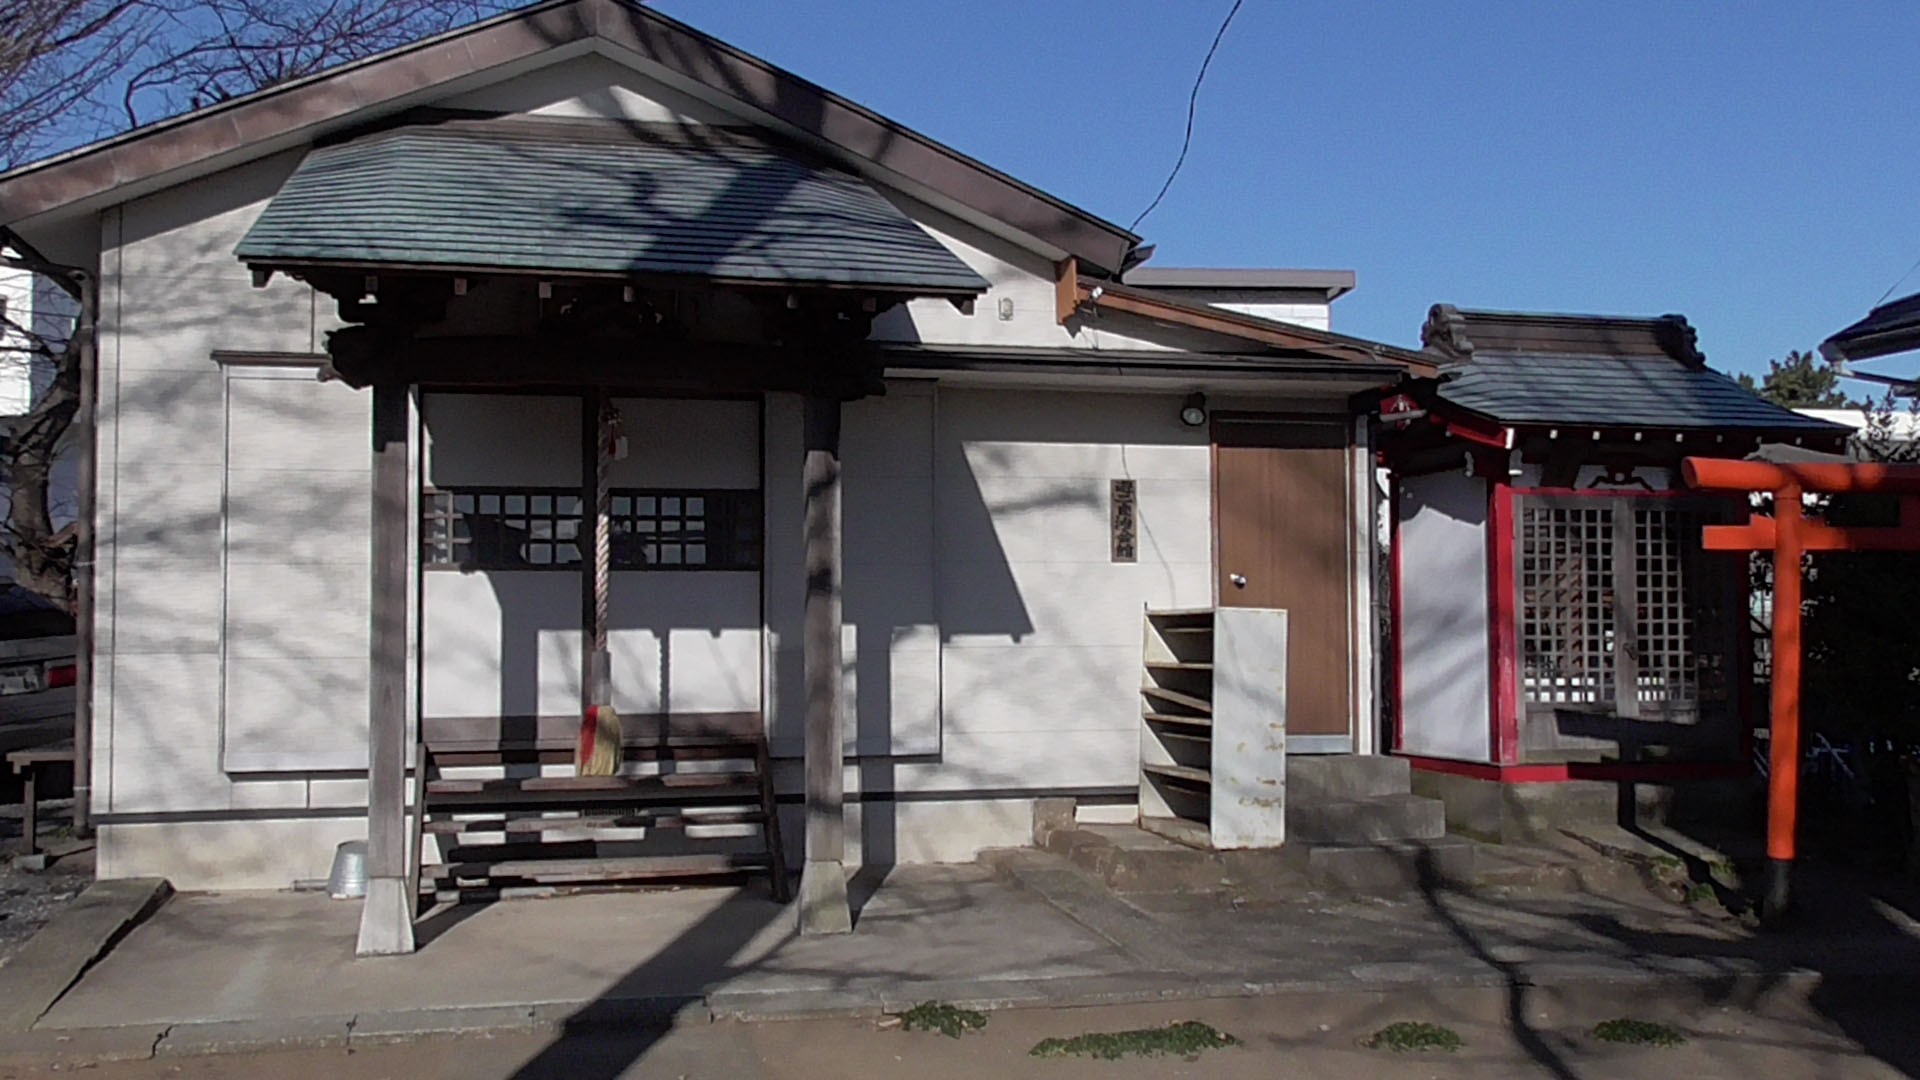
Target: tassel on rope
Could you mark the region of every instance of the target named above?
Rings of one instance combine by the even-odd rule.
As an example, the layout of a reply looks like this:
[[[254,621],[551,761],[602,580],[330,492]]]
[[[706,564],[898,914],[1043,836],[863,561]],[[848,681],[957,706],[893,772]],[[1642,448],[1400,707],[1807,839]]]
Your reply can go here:
[[[611,544],[611,466],[622,453],[624,438],[621,421],[604,389],[598,395],[594,496],[593,558],[592,563],[593,608],[586,676],[586,701],[575,761],[577,776],[615,776],[622,761],[622,730],[612,703],[608,628],[610,613]]]

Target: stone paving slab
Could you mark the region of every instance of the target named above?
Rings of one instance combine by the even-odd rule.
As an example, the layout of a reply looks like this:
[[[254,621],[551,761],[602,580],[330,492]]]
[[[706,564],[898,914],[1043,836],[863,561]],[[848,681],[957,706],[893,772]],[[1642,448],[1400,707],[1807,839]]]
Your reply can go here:
[[[171,891],[165,880],[148,878],[95,882],[0,965],[0,1032],[26,1031],[123,935],[163,903]]]

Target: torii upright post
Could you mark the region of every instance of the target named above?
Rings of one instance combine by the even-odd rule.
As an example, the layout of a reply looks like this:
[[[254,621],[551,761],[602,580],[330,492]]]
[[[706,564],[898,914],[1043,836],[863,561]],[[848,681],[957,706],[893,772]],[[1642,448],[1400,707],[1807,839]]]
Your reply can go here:
[[[1704,527],[1701,546],[1712,551],[1771,551],[1774,559],[1772,629],[1771,718],[1767,849],[1770,867],[1762,904],[1763,920],[1778,924],[1791,903],[1791,869],[1796,853],[1800,736],[1801,622],[1803,591],[1802,561],[1805,553],[1820,551],[1920,551],[1920,467],[1867,464],[1780,465],[1758,462],[1689,457],[1682,464],[1686,484],[1702,490],[1773,493],[1774,516],[1751,515],[1748,525]],[[1901,496],[1899,524],[1892,527],[1836,527],[1805,519],[1804,494],[1870,493]]]

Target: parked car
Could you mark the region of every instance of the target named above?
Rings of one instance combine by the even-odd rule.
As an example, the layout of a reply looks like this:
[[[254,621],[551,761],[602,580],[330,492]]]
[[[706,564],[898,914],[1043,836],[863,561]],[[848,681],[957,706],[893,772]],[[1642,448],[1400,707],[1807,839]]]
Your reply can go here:
[[[53,608],[43,600],[12,584],[0,584],[0,735],[11,741],[26,734],[23,728],[43,729],[55,734],[69,727],[75,709],[76,641],[72,617]]]

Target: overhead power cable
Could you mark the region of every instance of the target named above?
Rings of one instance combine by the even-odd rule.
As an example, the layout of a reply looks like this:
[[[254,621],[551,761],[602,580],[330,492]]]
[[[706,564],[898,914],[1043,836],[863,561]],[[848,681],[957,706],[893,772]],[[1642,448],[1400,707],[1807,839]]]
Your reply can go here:
[[[1159,205],[1170,189],[1186,160],[1192,140],[1198,95],[1212,61],[1230,25],[1245,1],[1235,0],[1216,33],[1200,67],[1189,96],[1185,132],[1180,152],[1166,180],[1152,201],[1129,225],[1128,232],[1134,231],[1149,214]]]
[[[1910,267],[1897,279],[1887,289],[1871,306],[1876,308],[1886,301],[1889,296],[1917,270],[1920,270],[1920,260],[1916,260],[1914,264]]]

